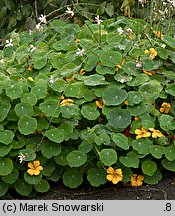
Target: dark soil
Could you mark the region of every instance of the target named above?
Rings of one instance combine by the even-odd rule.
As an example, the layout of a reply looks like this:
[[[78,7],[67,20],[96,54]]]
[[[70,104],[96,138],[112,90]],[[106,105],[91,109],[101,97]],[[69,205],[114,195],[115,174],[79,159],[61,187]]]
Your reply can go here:
[[[60,183],[51,186],[51,189],[47,193],[39,194],[34,197],[30,197],[28,198],[20,196],[12,192],[0,199],[15,199],[24,200],[28,199],[47,200],[168,200],[175,200],[175,174],[171,172],[164,174],[163,178],[161,182],[155,185],[144,185],[140,187],[136,187],[126,186],[127,187],[116,185],[111,184],[113,183],[108,183],[102,186],[96,188],[89,185],[89,183],[85,183],[81,186],[75,189],[71,189],[67,187]]]

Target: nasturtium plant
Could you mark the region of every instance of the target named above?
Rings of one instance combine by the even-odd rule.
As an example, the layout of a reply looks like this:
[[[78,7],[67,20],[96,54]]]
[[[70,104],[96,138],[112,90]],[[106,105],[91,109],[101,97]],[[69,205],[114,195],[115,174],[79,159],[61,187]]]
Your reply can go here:
[[[53,182],[61,181],[67,187],[76,188],[86,181],[94,187],[98,187],[108,182],[118,184],[128,183],[135,178],[139,178],[146,184],[157,184],[162,178],[162,171],[167,170],[175,173],[175,149],[174,145],[175,129],[175,104],[174,100],[175,92],[174,84],[175,78],[175,53],[174,48],[175,40],[171,35],[155,36],[154,29],[145,21],[132,18],[118,17],[116,20],[112,18],[97,22],[86,21],[80,25],[73,23],[69,20],[61,18],[40,23],[40,29],[35,28],[30,31],[12,32],[3,40],[0,56],[0,196],[5,195],[10,187],[23,196],[29,196],[33,194],[47,192],[51,187]],[[115,13],[111,3],[106,3],[106,7],[100,7],[111,17]]]

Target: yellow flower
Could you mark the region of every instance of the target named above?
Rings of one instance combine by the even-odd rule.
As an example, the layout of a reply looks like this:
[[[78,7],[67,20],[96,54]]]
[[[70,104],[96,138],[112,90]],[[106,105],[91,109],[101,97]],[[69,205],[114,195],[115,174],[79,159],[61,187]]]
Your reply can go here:
[[[155,35],[156,36],[162,39],[163,38],[163,34],[159,31],[153,31],[153,32]]]
[[[156,71],[148,71],[143,69],[143,72],[148,75],[151,76],[156,73],[154,72]]]
[[[106,178],[108,181],[112,181],[113,184],[117,184],[120,180],[121,182],[123,178],[122,171],[121,169],[117,169],[115,170],[111,167],[110,166],[107,170],[107,174],[108,173],[106,177]]]
[[[60,106],[71,105],[73,105],[74,101],[73,100],[68,98],[69,99],[65,99],[60,102]]]
[[[146,54],[150,53],[151,55],[151,59],[153,60],[157,55],[157,51],[153,48],[148,49],[150,50],[145,50],[144,53]]]
[[[136,174],[133,174],[131,177],[130,182],[131,180],[131,186],[138,187],[136,186],[141,186],[143,184],[144,176]]]
[[[151,135],[150,131],[149,133],[148,130],[143,127],[142,127],[141,131],[140,129],[136,129],[134,132],[137,136],[136,135],[136,139],[150,137]]]
[[[105,105],[103,101],[101,97],[99,100],[95,101],[95,102],[98,108],[99,107],[101,110]]]
[[[35,80],[31,77],[28,77],[29,82],[30,81],[34,81]]]
[[[165,112],[166,114],[169,113],[171,109],[171,105],[168,103],[164,102],[165,103],[162,103],[160,110],[160,112],[163,112],[161,113]]]
[[[43,170],[43,168],[44,167],[40,166],[40,161],[32,161],[34,162],[29,162],[28,165],[29,168],[31,168],[26,171],[31,175],[39,175],[41,170]]]
[[[163,135],[160,131],[153,128],[149,128],[149,129],[152,133],[152,138],[162,137]]]

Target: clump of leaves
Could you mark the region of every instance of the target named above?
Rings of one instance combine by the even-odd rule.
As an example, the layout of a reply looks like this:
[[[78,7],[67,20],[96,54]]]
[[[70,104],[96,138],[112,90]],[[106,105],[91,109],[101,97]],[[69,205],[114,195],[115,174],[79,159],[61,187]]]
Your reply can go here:
[[[7,192],[8,188],[13,188],[23,196],[29,196],[33,190],[40,192],[46,192],[50,187],[50,183],[62,180],[65,185],[71,188],[76,188],[86,179],[95,187],[106,183],[108,173],[108,179],[115,183],[130,182],[133,175],[148,184],[155,184],[162,179],[161,171],[165,169],[174,172],[175,156],[175,125],[174,118],[175,114],[174,87],[175,39],[167,35],[156,36],[150,26],[142,20],[119,17],[116,21],[112,19],[94,23],[87,21],[82,27],[57,18],[49,24],[45,23],[40,31],[36,29],[32,32],[13,33],[9,41],[0,52],[0,168],[1,182],[0,193],[1,197]],[[32,169],[32,172],[27,172],[28,168]]]

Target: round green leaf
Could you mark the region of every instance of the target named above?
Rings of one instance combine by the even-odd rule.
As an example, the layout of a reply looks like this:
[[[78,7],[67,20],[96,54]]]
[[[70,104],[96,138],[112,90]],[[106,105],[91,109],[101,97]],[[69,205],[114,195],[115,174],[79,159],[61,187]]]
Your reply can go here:
[[[133,106],[129,106],[127,107],[128,111],[132,114],[130,115],[137,116],[138,116],[142,114],[146,111],[146,106],[144,102],[140,102],[142,103]]]
[[[31,192],[33,188],[33,186],[29,184],[22,179],[18,179],[15,184],[15,188],[17,192],[18,193],[23,196],[28,196]]]
[[[101,162],[105,165],[107,166],[111,166],[112,164],[116,163],[118,158],[117,155],[116,151],[113,149],[104,149],[102,150],[101,150],[99,154]]]
[[[105,77],[101,75],[97,74],[95,74],[87,76],[84,80],[84,84],[87,86],[92,86],[105,85],[109,83],[105,81]]]
[[[6,102],[2,102],[1,100],[0,111],[0,122],[4,121],[4,120],[7,116],[10,110],[11,106],[11,104]]]
[[[23,93],[20,99],[22,103],[27,103],[33,106],[34,105],[37,103],[37,98],[35,94],[31,92],[29,93]]]
[[[120,159],[120,161],[125,167],[129,167],[138,168],[139,166],[139,161],[138,154],[137,154],[134,152],[128,152],[126,156],[124,157],[125,156],[120,156],[119,161]]]
[[[114,67],[121,63],[122,61],[122,57],[121,53],[120,53],[117,51],[103,51],[100,55],[100,60],[101,58],[102,65],[109,67]]]
[[[9,174],[5,176],[2,177],[2,180],[7,183],[10,184],[11,184],[15,183],[18,178],[19,174],[19,171],[17,169],[13,169],[13,171]]]
[[[32,175],[34,176],[29,175],[26,171],[24,174],[24,180],[29,184],[37,184],[41,181],[42,177],[42,174],[36,175],[38,176]]]
[[[44,193],[48,191],[50,188],[50,186],[47,180],[43,179],[39,182],[39,183],[34,185],[35,190],[38,192]]]
[[[53,99],[50,99],[42,103],[40,103],[39,107],[42,112],[47,116],[51,116],[57,118],[59,115],[61,110],[59,105],[58,101]]]
[[[171,130],[175,129],[175,128],[172,123],[174,119],[172,116],[163,114],[164,115],[161,115],[159,119],[160,125],[161,128],[166,131],[169,132],[169,130]]]
[[[43,166],[42,175],[48,177],[50,177],[55,170],[56,169],[55,162],[51,159],[52,160],[48,160]]]
[[[12,85],[6,89],[6,95],[9,97],[11,97],[9,98],[13,100],[19,98],[23,92],[22,86],[17,83],[17,84]]]
[[[171,161],[175,160],[175,146],[173,145],[169,146],[168,146],[164,148],[165,157],[170,161]]]
[[[114,105],[112,106],[118,105],[125,101],[127,95],[126,91],[122,89],[118,89],[118,88],[114,86],[110,86],[112,87],[106,88],[106,89],[103,93],[102,97],[103,97],[104,104],[108,106]]]
[[[69,187],[72,188],[76,188],[83,183],[83,176],[81,172],[79,172],[81,171],[75,168],[71,168],[73,169],[66,170],[63,174],[63,177],[62,175],[64,185]]]
[[[162,39],[166,44],[172,48],[175,48],[175,42],[174,38],[170,37],[172,36],[164,35],[162,38]]]
[[[4,182],[0,182],[0,197],[5,195],[8,190],[8,184]]]
[[[47,142],[42,144],[41,149],[42,155],[48,159],[52,158],[54,156],[58,156],[56,155],[60,154],[61,150],[61,145],[58,143],[54,143],[50,141]]]
[[[73,83],[70,84],[66,87],[65,92],[66,97],[83,98],[86,91],[88,91],[87,87],[83,84],[85,83],[80,82],[77,82]]]
[[[175,85],[173,84],[167,84],[167,88],[166,88],[165,92],[173,96],[175,96]]]
[[[138,104],[142,102],[144,97],[142,96],[144,95],[137,91],[129,91],[127,95],[126,101],[127,100],[129,105],[132,106],[135,104]]]
[[[150,160],[146,160],[142,162],[142,172],[147,175],[150,176],[152,176],[155,172],[157,170],[157,166],[155,162]]]
[[[68,105],[64,106],[61,106],[61,112],[63,117],[66,118],[79,117],[80,115],[80,109],[77,107],[79,106],[77,106],[73,104],[74,105],[68,106],[70,105],[66,106]]]
[[[108,134],[106,133],[101,133],[100,135],[95,138],[95,143],[98,145],[104,144],[105,145],[109,145],[110,143],[110,138]]]
[[[60,50],[66,51],[68,49],[69,45],[69,41],[65,40],[66,39],[62,39],[53,44],[53,48],[58,51],[62,51]]]
[[[6,145],[10,144],[13,140],[14,136],[14,133],[12,131],[8,130],[2,130],[4,131],[0,131],[0,142]]]
[[[6,145],[8,146],[1,144],[0,145],[0,157],[3,157],[9,153],[12,147],[12,145]]]
[[[164,153],[164,147],[159,145],[151,145],[149,146],[149,150],[151,154],[151,155],[157,159],[160,159]]]
[[[37,86],[32,87],[31,92],[36,95],[37,99],[40,99],[46,97],[47,93],[47,86],[43,85],[44,86],[40,85],[35,85]]]
[[[117,146],[125,150],[128,150],[129,148],[128,140],[126,136],[124,134],[118,133],[116,134],[112,134],[112,139]]]
[[[64,136],[62,132],[59,128],[53,128],[55,129],[51,129],[47,131],[46,132],[45,134],[48,139],[52,141],[57,143],[61,143],[64,139]]]
[[[84,141],[78,146],[78,150],[82,152],[87,153],[91,151],[93,149],[94,145],[91,143],[86,142],[88,141]]]
[[[67,158],[68,163],[70,167],[78,167],[84,164],[87,160],[87,155],[84,153],[78,150],[75,150],[73,151],[68,154],[66,158]]]
[[[148,96],[153,100],[155,100],[159,95],[162,90],[162,86],[160,82],[156,80],[151,80],[147,82],[146,82],[139,87],[139,93],[140,91],[143,95]]]
[[[150,153],[149,147],[152,146],[152,143],[149,139],[145,138],[139,138],[141,139],[137,139],[132,142],[133,149],[135,149],[139,154],[143,154],[146,155]]]
[[[162,162],[163,167],[167,169],[168,170],[175,172],[175,160],[171,161],[167,160],[168,159],[163,159]]]
[[[96,68],[97,73],[102,75],[109,74],[115,74],[115,72],[116,68],[114,67],[107,67],[103,65],[97,65]]]
[[[144,182],[148,184],[155,185],[153,184],[158,184],[161,179],[162,179],[162,175],[160,171],[158,170],[156,170],[154,174],[152,176],[144,175]]]
[[[13,163],[11,159],[7,158],[4,158],[0,160],[0,176],[5,176],[9,174],[13,171]]]
[[[156,127],[155,126],[155,125],[151,120],[145,119],[147,120],[142,121],[142,123],[141,123],[143,127],[147,129],[152,128]]]
[[[26,116],[24,115],[29,116],[33,115],[33,108],[30,104],[26,103],[18,103],[15,107],[14,109],[17,116],[19,117]]]
[[[44,55],[42,58],[34,60],[34,68],[36,69],[40,69],[44,67],[47,63],[47,59]]]
[[[88,180],[92,186],[97,187],[106,183],[107,179],[106,181],[106,171],[104,169],[100,169],[92,168],[88,170],[87,177]]]
[[[96,107],[95,103],[91,103],[87,104],[83,104],[82,106],[81,113],[83,116],[84,117],[88,119],[89,120],[96,120],[99,116],[100,114],[98,110],[97,109],[97,105]]]
[[[21,134],[27,135],[33,133],[37,128],[37,121],[36,119],[29,116],[23,116],[19,119],[18,124],[18,128]]]
[[[106,115],[108,122],[108,124],[112,127],[117,130],[118,129],[123,129],[127,127],[129,124],[130,126],[131,120],[131,115],[129,111],[123,109],[119,109],[115,108],[115,109],[110,110],[108,114]]]

